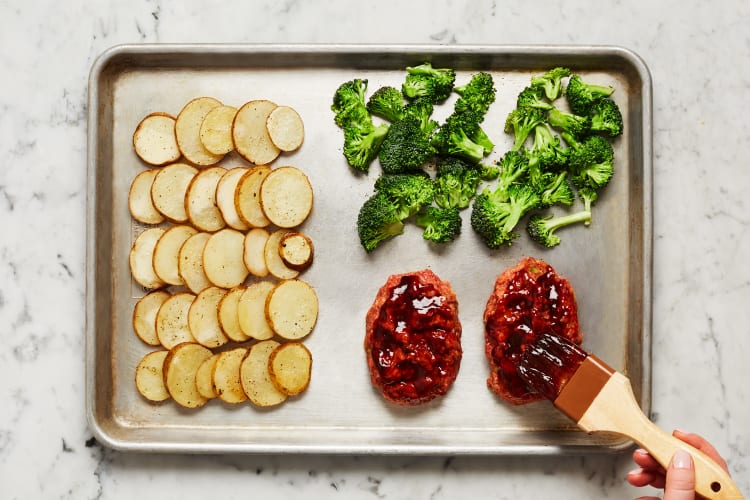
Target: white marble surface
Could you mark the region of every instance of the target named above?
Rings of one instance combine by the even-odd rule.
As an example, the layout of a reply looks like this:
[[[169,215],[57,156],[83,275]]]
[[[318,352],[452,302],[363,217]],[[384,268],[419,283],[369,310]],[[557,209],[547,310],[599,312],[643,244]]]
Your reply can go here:
[[[750,85],[750,3],[740,0],[722,2],[670,1],[591,2],[572,0],[544,8],[541,2],[474,2],[417,0],[410,2],[288,1],[206,1],[0,1],[1,78],[0,109],[0,425],[0,497],[9,499],[52,498],[284,498],[411,499],[634,498],[641,493],[623,480],[632,465],[628,454],[612,456],[484,458],[462,457],[232,456],[153,456],[112,452],[93,442],[84,413],[84,234],[87,74],[96,56],[113,44],[147,42],[255,42],[504,43],[567,43],[624,45],[640,54],[651,69],[654,85],[654,272],[653,405],[655,422],[667,429],[678,427],[703,433],[723,452],[742,491],[750,494],[750,376],[747,359],[750,348],[750,280],[747,194],[750,190],[746,99]]]

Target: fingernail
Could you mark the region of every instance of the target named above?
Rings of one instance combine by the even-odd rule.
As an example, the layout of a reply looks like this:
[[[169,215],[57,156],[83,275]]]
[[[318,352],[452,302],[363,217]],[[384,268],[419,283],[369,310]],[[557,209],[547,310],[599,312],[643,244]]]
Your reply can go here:
[[[692,458],[690,454],[686,451],[680,448],[674,455],[672,459],[672,467],[675,469],[692,469]]]
[[[647,455],[649,454],[647,450],[640,448],[639,448],[635,450],[635,452],[641,455]]]

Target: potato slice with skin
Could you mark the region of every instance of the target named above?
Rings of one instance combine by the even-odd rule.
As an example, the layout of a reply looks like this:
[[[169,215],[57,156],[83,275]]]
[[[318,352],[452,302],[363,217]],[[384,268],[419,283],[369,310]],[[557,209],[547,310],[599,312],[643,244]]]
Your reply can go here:
[[[243,260],[247,268],[252,275],[262,278],[269,274],[268,268],[266,264],[264,252],[266,243],[270,235],[267,230],[260,228],[254,228],[246,233],[245,238]]]
[[[278,157],[280,150],[272,141],[268,132],[266,124],[269,115],[278,106],[269,100],[254,100],[246,103],[239,108],[235,116],[232,128],[232,136],[235,150],[248,161],[257,165],[268,164]]]
[[[155,327],[158,339],[165,348],[170,349],[181,343],[189,342],[195,344],[195,340],[190,331],[188,324],[188,312],[196,296],[186,292],[179,292],[166,299],[158,311],[156,317],[156,325]]]
[[[216,203],[216,189],[219,181],[226,171],[223,167],[215,166],[200,171],[193,178],[187,190],[185,200],[185,207],[189,222],[200,231],[213,232],[225,227],[226,223]]]
[[[155,247],[153,257],[153,264],[154,270],[161,280],[170,285],[183,285],[184,281],[179,272],[179,252],[186,240],[198,232],[195,228],[187,225],[177,225],[169,228],[164,233],[159,239]]]
[[[252,168],[247,172],[243,176],[239,181],[236,188],[234,198],[235,208],[239,217],[244,223],[250,227],[264,227],[269,225],[270,221],[265,215],[261,207],[259,191],[264,180],[272,171],[270,167],[264,165],[260,165]]]
[[[163,369],[164,363],[169,351],[164,350],[147,353],[141,360],[136,368],[135,375],[135,379],[137,390],[143,397],[152,402],[160,402],[169,399],[170,395],[165,386]]]
[[[132,217],[139,222],[146,224],[158,224],[164,221],[164,217],[156,208],[153,203],[151,196],[151,187],[154,179],[159,170],[157,169],[150,169],[140,172],[133,180],[129,191],[128,200],[129,211]]]
[[[244,248],[244,235],[238,231],[225,228],[211,235],[205,246],[203,254],[203,263],[204,271],[210,282],[221,288],[232,288],[243,283],[249,274],[243,260]]]
[[[249,229],[249,226],[240,219],[235,206],[235,193],[238,182],[249,169],[248,167],[235,167],[227,170],[217,184],[215,197],[217,205],[227,225],[232,228],[242,231]]]
[[[237,347],[230,350],[221,352],[213,369],[213,382],[216,393],[221,400],[227,403],[234,404],[244,402],[247,398],[242,386],[240,379],[240,366],[247,352],[247,348],[243,347]]]
[[[240,286],[230,289],[227,294],[219,301],[219,320],[222,330],[228,338],[236,342],[244,342],[251,338],[243,332],[240,327],[238,313],[238,307],[239,301],[246,288],[245,286]]]
[[[212,109],[222,105],[220,101],[210,97],[199,97],[188,102],[178,114],[175,125],[175,133],[178,146],[185,159],[195,165],[204,166],[217,164],[225,155],[212,153],[203,146],[200,137],[200,129],[205,117]]]
[[[167,390],[175,402],[186,408],[196,408],[205,405],[208,400],[199,393],[196,382],[196,375],[199,368],[204,361],[212,356],[212,352],[207,348],[196,343],[182,343],[173,347],[169,352],[164,362],[164,379]]]
[[[177,161],[181,154],[177,144],[175,132],[175,118],[167,113],[157,112],[145,116],[137,126],[133,136],[133,145],[135,152],[145,163],[156,166],[160,166]]]
[[[279,252],[279,244],[284,235],[290,231],[286,229],[278,229],[269,235],[264,248],[264,257],[268,270],[271,275],[280,279],[290,279],[295,278],[299,275],[299,271],[287,267],[283,261]]]
[[[206,114],[201,124],[199,131],[199,137],[202,144],[206,150],[215,155],[225,155],[234,149],[232,138],[232,126],[237,110],[234,106],[221,105],[213,108]]]
[[[265,216],[273,224],[281,228],[290,228],[300,225],[308,216],[312,210],[314,194],[308,178],[302,171],[295,167],[289,166],[284,166],[275,169],[264,179],[260,188],[260,205]]]
[[[205,360],[199,367],[196,373],[196,384],[198,392],[200,395],[207,399],[213,399],[219,396],[218,395],[213,384],[213,370],[217,360],[218,360],[219,354],[214,354]]]
[[[161,344],[156,333],[156,316],[158,311],[161,306],[171,295],[168,291],[162,290],[157,290],[147,294],[139,299],[135,306],[133,311],[132,322],[134,331],[139,338],[146,344],[152,346],[159,346]]]
[[[197,294],[212,285],[208,279],[203,269],[203,251],[207,242],[210,237],[210,233],[202,232],[198,232],[185,240],[178,253],[178,271],[186,286],[192,293]]]
[[[299,340],[312,332],[317,319],[319,305],[317,295],[313,288],[307,282],[297,279],[280,281],[269,294],[266,303],[266,316],[274,332],[284,339],[293,340]]]
[[[158,172],[153,181],[151,189],[151,195],[152,201],[156,209],[168,220],[175,223],[185,223],[188,219],[187,212],[185,208],[185,198],[189,184],[198,171],[197,169],[184,163],[174,163],[164,167]]]
[[[268,407],[280,404],[286,400],[288,395],[278,390],[271,380],[269,368],[269,358],[274,349],[280,344],[273,340],[265,340],[257,343],[250,347],[240,367],[240,377],[243,389],[248,398],[255,406]]]
[[[309,385],[311,377],[312,361],[312,355],[305,345],[299,342],[289,342],[280,345],[271,352],[269,360],[269,369],[272,382],[280,391],[285,393],[290,396],[294,396],[299,394],[306,390]]]
[[[241,330],[249,337],[259,340],[266,340],[272,338],[274,334],[266,318],[265,311],[265,306],[268,295],[275,285],[269,281],[258,281],[247,286],[240,298],[238,305],[238,319]]]
[[[218,314],[218,305],[220,301],[227,292],[227,290],[216,287],[211,287],[204,290],[197,295],[192,303],[188,312],[188,326],[191,333],[197,342],[206,347],[212,348],[219,347],[227,343],[229,340],[222,330],[220,324]]]
[[[154,250],[159,239],[164,234],[165,230],[159,227],[154,227],[144,231],[137,236],[131,248],[129,256],[129,262],[131,274],[136,282],[148,289],[156,289],[165,285],[165,282],[161,280],[154,270],[153,261]]]
[[[282,260],[287,267],[300,271],[307,269],[312,263],[314,256],[314,248],[311,239],[306,235],[297,231],[292,231],[283,235],[279,243],[279,253]]]
[[[282,151],[287,152],[294,151],[300,147],[304,138],[304,125],[302,120],[297,111],[288,106],[278,106],[269,115],[267,119],[266,125],[270,138],[274,145]]]

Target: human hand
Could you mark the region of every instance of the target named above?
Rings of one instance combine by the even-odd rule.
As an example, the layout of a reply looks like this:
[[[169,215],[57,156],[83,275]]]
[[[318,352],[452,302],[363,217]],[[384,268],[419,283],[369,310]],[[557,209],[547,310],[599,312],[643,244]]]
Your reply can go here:
[[[633,460],[641,468],[631,471],[627,476],[627,481],[632,485],[637,487],[650,486],[665,490],[664,500],[695,500],[695,483],[694,468],[692,458],[689,454],[681,450],[675,454],[667,470],[660,466],[656,461],[646,450],[638,449],[633,454]],[[674,430],[673,436],[689,444],[704,453],[728,472],[728,467],[726,462],[712,445],[702,437],[696,434]],[[658,497],[641,497],[635,500],[658,500]]]

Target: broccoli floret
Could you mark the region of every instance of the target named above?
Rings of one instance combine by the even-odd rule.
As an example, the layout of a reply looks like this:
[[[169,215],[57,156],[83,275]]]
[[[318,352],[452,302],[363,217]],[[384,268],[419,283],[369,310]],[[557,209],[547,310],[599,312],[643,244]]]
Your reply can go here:
[[[601,98],[610,96],[615,91],[614,87],[608,86],[603,86],[585,83],[578,74],[570,77],[565,93],[567,101],[573,113],[583,116],[588,115],[593,103]]]
[[[441,208],[430,206],[416,216],[416,224],[424,228],[423,235],[424,239],[438,243],[446,243],[452,241],[460,234],[462,221],[459,212],[458,208]]]
[[[349,164],[355,169],[366,173],[369,169],[369,165],[378,155],[380,147],[389,129],[387,125],[370,126],[369,131],[355,127],[348,127],[344,129],[344,140],[343,153]]]
[[[468,207],[481,181],[480,170],[474,165],[468,163],[459,157],[451,156],[440,158],[434,183],[435,185],[434,202],[441,208],[454,208],[463,209]]]
[[[403,233],[404,225],[402,220],[397,212],[395,205],[390,201],[383,194],[378,192],[365,201],[359,212],[357,222],[357,228],[360,241],[367,252],[371,252],[385,240],[392,237]]]
[[[510,112],[506,119],[504,129],[505,133],[514,133],[514,143],[512,150],[517,151],[521,148],[529,135],[534,129],[538,125],[546,121],[546,115],[543,109],[535,108],[527,108],[517,108]]]
[[[498,194],[503,192],[507,193],[510,186],[520,182],[526,176],[529,166],[527,156],[517,151],[508,151],[501,159],[498,164],[500,172],[498,177],[497,188]]]
[[[367,109],[371,115],[379,116],[391,122],[397,121],[403,116],[404,108],[403,95],[399,90],[391,86],[384,86],[375,91],[367,102]]]
[[[434,107],[430,100],[424,97],[415,99],[407,104],[404,108],[404,116],[409,116],[417,118],[420,122],[420,128],[425,135],[430,136],[439,125],[436,121],[431,119],[431,117]]]
[[[472,206],[471,225],[489,248],[498,248],[504,245],[510,245],[519,234],[512,232],[523,216],[530,210],[537,207],[539,202],[539,197],[530,186],[514,184],[510,186],[507,192],[502,192],[497,189],[493,191],[489,187],[476,196]]]
[[[562,78],[570,76],[571,72],[569,68],[562,67],[558,67],[548,71],[542,75],[533,76],[531,80],[531,85],[535,87],[539,87],[543,89],[546,96],[550,101],[553,101],[561,95],[562,87]]]
[[[565,112],[553,107],[549,112],[548,117],[548,121],[551,126],[576,138],[583,138],[591,132],[591,119],[587,116],[581,116]]]
[[[460,86],[456,86],[454,89],[460,96],[455,104],[454,109],[459,112],[467,110],[471,110],[481,115],[485,115],[489,109],[490,105],[495,101],[496,95],[493,78],[490,74],[484,72],[480,72],[473,75],[471,79],[467,84]]]
[[[449,96],[453,89],[455,81],[455,70],[448,68],[433,68],[430,62],[426,62],[418,66],[406,68],[407,74],[405,81],[402,85],[402,90],[404,95],[411,99],[419,97],[428,97],[434,104],[444,100]]]
[[[383,172],[390,174],[403,173],[419,170],[436,151],[431,144],[430,137],[422,131],[420,122],[416,117],[406,116],[391,124],[383,141],[378,155]]]
[[[540,124],[535,127],[533,145],[526,153],[529,160],[529,164],[532,169],[537,169],[541,172],[552,170],[558,170],[565,167],[568,161],[568,151],[562,145],[559,138],[553,134],[546,124]]]
[[[416,173],[414,174],[397,174],[393,175],[385,174],[380,176],[375,182],[375,190],[385,196],[395,207],[396,213],[399,219],[403,220],[415,214],[423,207],[430,204],[433,200],[434,190],[433,182],[426,173]]]
[[[496,179],[500,173],[500,168],[496,165],[488,165],[483,164],[479,165],[480,171],[480,177],[482,180],[489,181]]]
[[[367,88],[368,80],[364,79],[354,79],[341,84],[335,91],[331,108],[335,115],[334,119],[336,124],[341,127],[356,127],[364,129],[369,129],[372,124],[371,116],[368,113],[365,100],[365,93]]]
[[[535,214],[531,216],[527,224],[527,231],[532,240],[546,247],[553,247],[561,243],[561,239],[554,233],[558,229],[573,224],[582,222],[585,224],[591,221],[591,211],[584,210],[572,214],[554,217],[553,214],[545,215],[539,214]]]
[[[554,106],[544,98],[544,89],[540,87],[529,86],[523,89],[517,97],[517,108],[523,108],[527,107],[548,110]]]
[[[614,151],[609,141],[599,136],[592,136],[581,142],[564,135],[565,139],[571,147],[569,158],[570,169],[573,182],[578,188],[587,187],[597,190],[605,186],[609,181],[613,174]]]
[[[615,102],[608,98],[604,98],[593,103],[590,109],[590,115],[591,130],[598,132],[602,132],[612,137],[622,134],[623,130],[623,119],[619,108]]]
[[[455,112],[449,116],[433,137],[433,144],[440,153],[447,155],[460,156],[472,162],[477,163],[495,147],[480,126],[482,117],[476,113],[471,111]]]
[[[559,173],[554,173],[550,172],[544,173],[538,178],[534,186],[540,198],[539,208],[546,208],[556,204],[560,204],[568,206],[572,205],[575,198],[574,192],[569,180],[567,172],[564,171]]]

